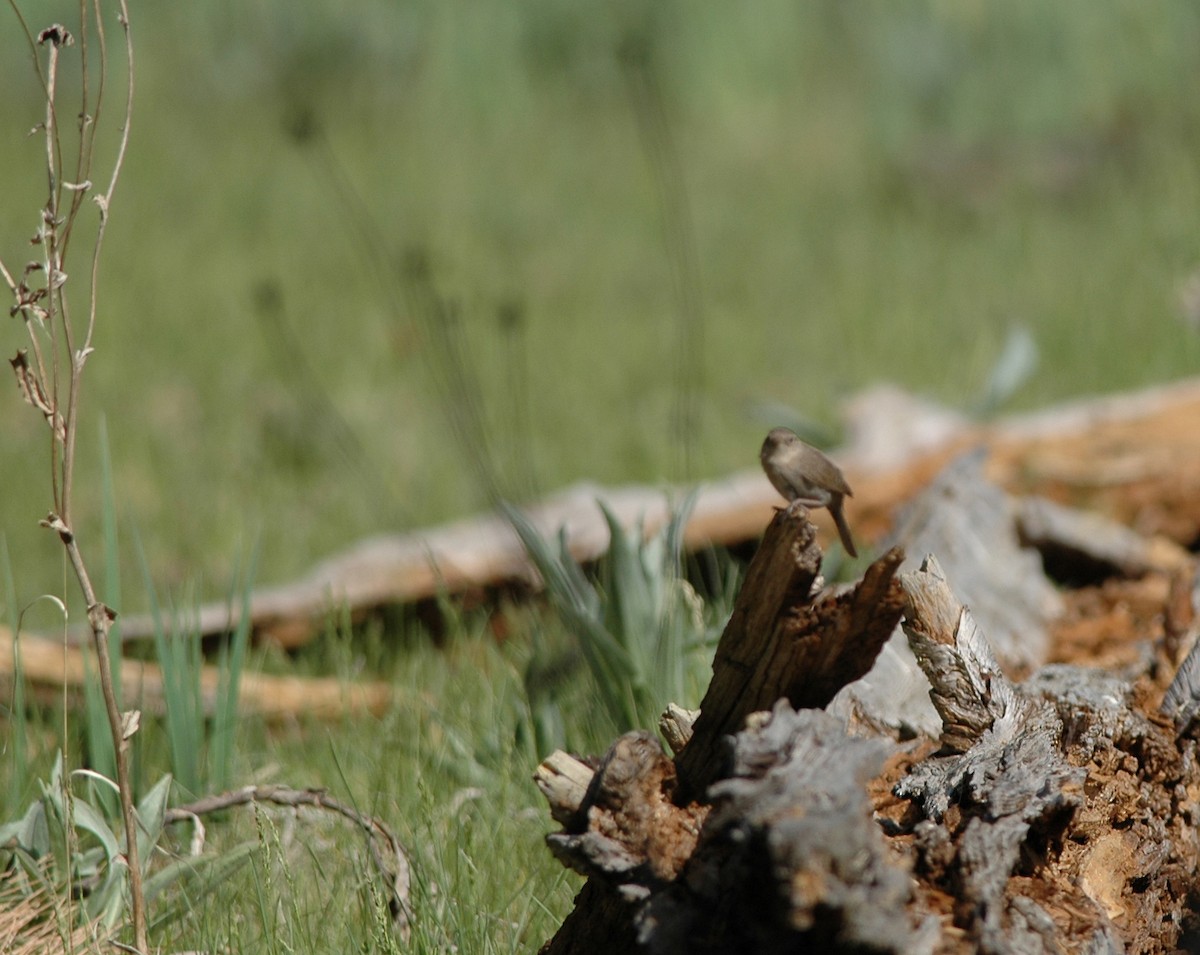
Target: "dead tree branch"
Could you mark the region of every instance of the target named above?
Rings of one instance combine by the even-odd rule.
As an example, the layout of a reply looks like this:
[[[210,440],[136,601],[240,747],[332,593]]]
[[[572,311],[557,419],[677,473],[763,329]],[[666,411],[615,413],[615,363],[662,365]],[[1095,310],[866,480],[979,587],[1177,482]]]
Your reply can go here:
[[[164,824],[196,822],[199,817],[238,806],[265,803],[292,808],[312,807],[338,814],[361,828],[368,838],[368,847],[374,864],[387,888],[389,907],[394,926],[404,943],[409,940],[411,911],[409,898],[411,875],[408,853],[391,829],[377,817],[366,815],[336,799],[321,789],[298,789],[277,785],[250,786],[220,794],[211,795],[187,804],[168,809],[164,815]]]

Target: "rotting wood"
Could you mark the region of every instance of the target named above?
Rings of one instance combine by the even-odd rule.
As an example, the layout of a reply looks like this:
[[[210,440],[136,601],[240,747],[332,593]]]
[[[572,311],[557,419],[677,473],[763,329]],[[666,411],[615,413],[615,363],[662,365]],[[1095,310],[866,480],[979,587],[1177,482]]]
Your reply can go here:
[[[241,712],[252,712],[273,723],[301,719],[330,720],[356,714],[381,715],[395,702],[394,686],[380,681],[345,681],[334,678],[308,678],[267,675],[243,672],[240,679],[238,705]],[[61,700],[64,688],[80,693],[89,676],[87,654],[76,647],[39,637],[23,636],[19,644],[21,675],[35,695],[48,701]],[[139,707],[155,713],[165,712],[165,693],[161,669],[156,664],[127,659],[123,661],[118,677],[126,707]],[[222,676],[219,667],[204,665],[198,676],[204,707],[211,712]],[[13,680],[14,654],[12,632],[0,625],[0,685]]]
[[[1194,734],[1200,651],[1192,651],[1162,703],[1163,655],[1149,654],[1120,674],[1062,664],[1042,666],[1021,683],[1005,675],[984,632],[931,558],[918,570],[891,578],[883,594],[899,589],[906,637],[930,683],[940,727],[937,740],[863,739],[833,715],[777,703],[769,714],[750,704],[708,716],[708,704],[727,701],[732,691],[711,689],[670,777],[666,756],[641,733],[627,772],[607,774],[605,806],[624,806],[625,793],[644,793],[655,811],[626,813],[617,838],[621,851],[587,853],[589,880],[562,929],[543,949],[556,955],[643,950],[653,953],[815,951],[829,952],[964,953],[1130,952],[1146,955],[1196,949],[1194,889],[1200,869],[1200,766]],[[820,562],[811,559],[812,531],[784,512],[769,527],[725,635],[746,638],[722,647],[712,680],[747,685],[769,670],[771,692],[783,697],[812,657],[771,648],[788,628],[778,623],[780,603],[795,602],[782,618],[793,624],[825,599],[809,593]],[[669,832],[689,832],[683,814],[698,830],[690,857],[679,860],[687,839],[674,841],[670,867],[653,869],[645,855],[655,836],[637,828],[667,821]],[[578,847],[614,834],[595,825],[592,778],[571,817],[570,845]],[[1180,642],[1190,640],[1194,617],[1175,607]],[[1189,589],[1178,574],[1171,601]],[[745,597],[748,588],[766,596],[761,604]]]
[[[628,951],[634,944],[633,906],[676,877],[693,850],[706,808],[695,805],[680,808],[672,800],[676,783],[675,766],[650,734],[638,731],[620,737],[594,771],[558,752],[543,764],[536,778],[551,805],[552,815],[564,825],[563,831],[547,836],[547,844],[560,862],[590,877],[577,899],[577,906],[543,952],[593,951],[598,943],[604,951]]]
[[[639,939],[650,953],[795,951],[798,939],[807,939],[808,951],[910,952],[937,927],[913,920],[908,910],[910,872],[893,859],[873,815],[864,784],[878,773],[894,745],[890,741],[849,737],[841,720],[817,710],[795,710],[781,699],[769,713],[757,713],[734,738],[727,778],[714,783],[707,794],[712,804],[698,849],[687,864],[686,875],[652,897],[637,916]]]
[[[619,882],[627,899],[646,895],[651,887],[662,886],[674,879],[694,849],[700,821],[707,811],[700,806],[676,807],[672,801],[676,784],[676,769],[655,738],[645,731],[626,733],[615,742],[593,774],[581,804],[560,833],[551,834],[546,842],[559,860],[582,874],[598,876]]]
[[[903,453],[883,455],[871,444],[849,445],[836,455],[856,494],[847,503],[847,518],[863,541],[879,541],[891,529],[896,506],[911,499],[952,459],[970,447],[987,448],[986,476],[1011,493],[1033,493],[1087,507],[1133,527],[1189,544],[1200,531],[1200,381],[1191,380],[1134,393],[1091,399],[980,426],[944,415],[926,440],[902,442]],[[354,618],[374,609],[532,579],[529,564],[515,536],[499,516],[486,515],[415,533],[383,535],[365,540],[315,566],[306,576],[294,582],[255,589],[250,611],[255,635],[289,648],[301,645],[320,632],[331,611],[346,607]],[[649,534],[668,520],[668,500],[660,489],[581,484],[527,509],[535,524],[549,536],[564,528],[574,558],[592,561],[607,549],[607,530],[595,501],[603,500],[627,529],[642,520]],[[757,468],[703,486],[684,536],[687,548],[740,544],[756,537],[779,498]],[[225,603],[212,603],[198,609],[197,632],[207,637],[229,631],[236,621]],[[124,640],[146,639],[154,632],[151,618],[128,614],[121,619]],[[825,539],[831,539],[832,525],[823,514],[816,517]]]
[[[903,569],[914,570],[921,554],[936,553],[957,595],[972,608],[972,615],[987,634],[1000,664],[1008,674],[1026,673],[1047,661],[1051,623],[1062,613],[1063,599],[1044,573],[1042,556],[1031,547],[1022,546],[1017,519],[1021,505],[986,477],[984,450],[976,449],[953,460],[900,514],[888,542],[910,554]],[[908,734],[937,735],[941,725],[929,698],[929,683],[914,658],[906,637],[897,627],[868,676],[842,689],[832,709],[855,724]]]
[[[1055,950],[1053,934],[1044,935],[1042,920],[1053,922],[1045,910],[1030,899],[1011,912],[1004,892],[1035,826],[1056,838],[1068,817],[1082,805],[1086,770],[1068,763],[1058,743],[1065,732],[1053,705],[1021,696],[1001,671],[987,643],[966,610],[951,593],[936,561],[930,558],[917,573],[904,575],[902,582],[909,600],[904,627],[918,660],[931,683],[933,700],[943,720],[942,753],[919,764],[896,788],[897,794],[916,803],[929,824],[942,825],[953,804],[971,815],[961,827],[952,860],[947,861],[947,846],[938,838],[939,863],[952,868],[956,887],[956,921],[972,935],[982,953],[1010,952],[1016,936],[1025,950]]]
[[[1064,591],[1064,613],[1051,627],[1051,646],[1047,662],[1082,662],[1117,673],[1140,673],[1166,669],[1172,672],[1188,648],[1171,648],[1165,632],[1166,612],[1170,605],[1171,580],[1156,572],[1139,579],[1110,578],[1098,584]]]
[[[1198,860],[1195,795],[1200,779],[1192,750],[1179,750],[1160,724],[1137,711],[1135,689],[1128,681],[1102,671],[1060,665],[1043,668],[1022,686],[1013,685],[998,670],[985,641],[930,560],[921,572],[901,578],[912,599],[904,624],[935,692],[944,721],[943,750],[918,763],[896,786],[896,793],[920,808],[922,818],[911,827],[923,889],[950,891],[955,899],[954,920],[976,950],[984,953],[1083,951],[1171,952],[1179,940]]]

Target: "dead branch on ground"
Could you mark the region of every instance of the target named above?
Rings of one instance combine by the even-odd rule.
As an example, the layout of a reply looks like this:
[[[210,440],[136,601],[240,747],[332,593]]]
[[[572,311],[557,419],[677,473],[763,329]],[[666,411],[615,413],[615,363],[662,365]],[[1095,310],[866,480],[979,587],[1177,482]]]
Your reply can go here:
[[[199,817],[236,807],[263,803],[296,809],[310,807],[339,815],[358,826],[366,834],[371,858],[386,888],[389,908],[394,926],[402,942],[408,942],[410,935],[410,894],[411,874],[408,853],[391,829],[377,817],[364,814],[331,796],[323,789],[299,789],[278,785],[249,785],[226,793],[211,795],[187,804],[170,808],[164,815],[164,825],[191,822],[199,828],[201,837],[193,842],[202,842],[203,828]]]

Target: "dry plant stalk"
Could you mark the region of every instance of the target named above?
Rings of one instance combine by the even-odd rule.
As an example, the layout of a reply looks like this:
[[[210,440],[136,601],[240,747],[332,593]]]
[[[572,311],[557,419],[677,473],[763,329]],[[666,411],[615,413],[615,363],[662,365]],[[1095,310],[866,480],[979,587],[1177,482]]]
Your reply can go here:
[[[81,105],[79,111],[79,140],[70,181],[66,178],[58,97],[59,62],[62,51],[76,42],[62,24],[52,24],[34,38],[14,4],[12,9],[24,30],[45,98],[45,118],[39,129],[45,139],[48,197],[32,244],[41,248],[42,260],[30,262],[17,274],[0,261],[0,271],[15,300],[9,315],[21,316],[29,337],[30,349],[20,349],[11,363],[24,399],[40,413],[51,430],[51,476],[53,508],[41,524],[56,533],[64,546],[85,601],[114,748],[125,835],[135,946],[141,952],[148,952],[145,908],[132,789],[128,770],[127,741],[137,729],[137,713],[120,713],[113,688],[108,637],[116,614],[98,599],[73,527],[72,496],[80,396],[84,367],[91,354],[97,314],[99,265],[112,198],[121,173],[129,141],[134,85],[133,48],[126,0],[118,0],[118,19],[123,32],[127,67],[127,91],[118,145],[106,190],[91,196],[100,212],[90,262],[86,320],[82,342],[68,302],[67,254],[86,198],[96,188],[91,180],[95,139],[104,98],[108,56],[101,0],[80,1]],[[89,83],[89,54],[94,46],[99,58],[94,98]],[[36,47],[44,47],[47,59],[43,70]]]

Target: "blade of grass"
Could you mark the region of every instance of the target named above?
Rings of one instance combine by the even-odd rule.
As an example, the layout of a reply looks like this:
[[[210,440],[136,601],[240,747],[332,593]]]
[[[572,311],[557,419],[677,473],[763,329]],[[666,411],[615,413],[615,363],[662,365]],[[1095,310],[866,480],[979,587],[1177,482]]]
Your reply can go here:
[[[161,606],[139,535],[135,532],[135,547],[154,623],[154,644],[161,671],[166,712],[165,719],[172,770],[181,787],[193,795],[201,792],[202,780],[201,766],[203,731],[203,709],[199,694],[200,645],[198,637],[184,633],[179,613],[172,612],[170,629],[165,625]]]
[[[106,705],[100,686],[96,665],[90,655],[83,655],[85,678],[83,682],[84,696],[84,720],[85,746],[90,766],[98,773],[110,779],[116,779],[116,761]],[[111,815],[117,812],[119,805],[119,793],[106,789],[98,791],[98,799],[102,802],[105,812]]]
[[[8,783],[9,805],[18,805],[29,781],[28,720],[25,698],[25,686],[21,662],[16,605],[16,593],[6,536],[0,533],[0,574],[4,583],[5,609],[9,628],[12,635],[13,679],[8,718],[12,729],[5,747],[11,754],[10,771]]]
[[[240,680],[250,633],[250,610],[251,594],[261,551],[261,540],[255,543],[248,565],[242,578],[238,624],[229,642],[223,644],[218,658],[219,678],[210,744],[209,775],[211,784],[218,790],[228,788],[232,779],[232,766],[237,727],[237,710]],[[235,572],[228,603],[232,609],[238,576]]]

